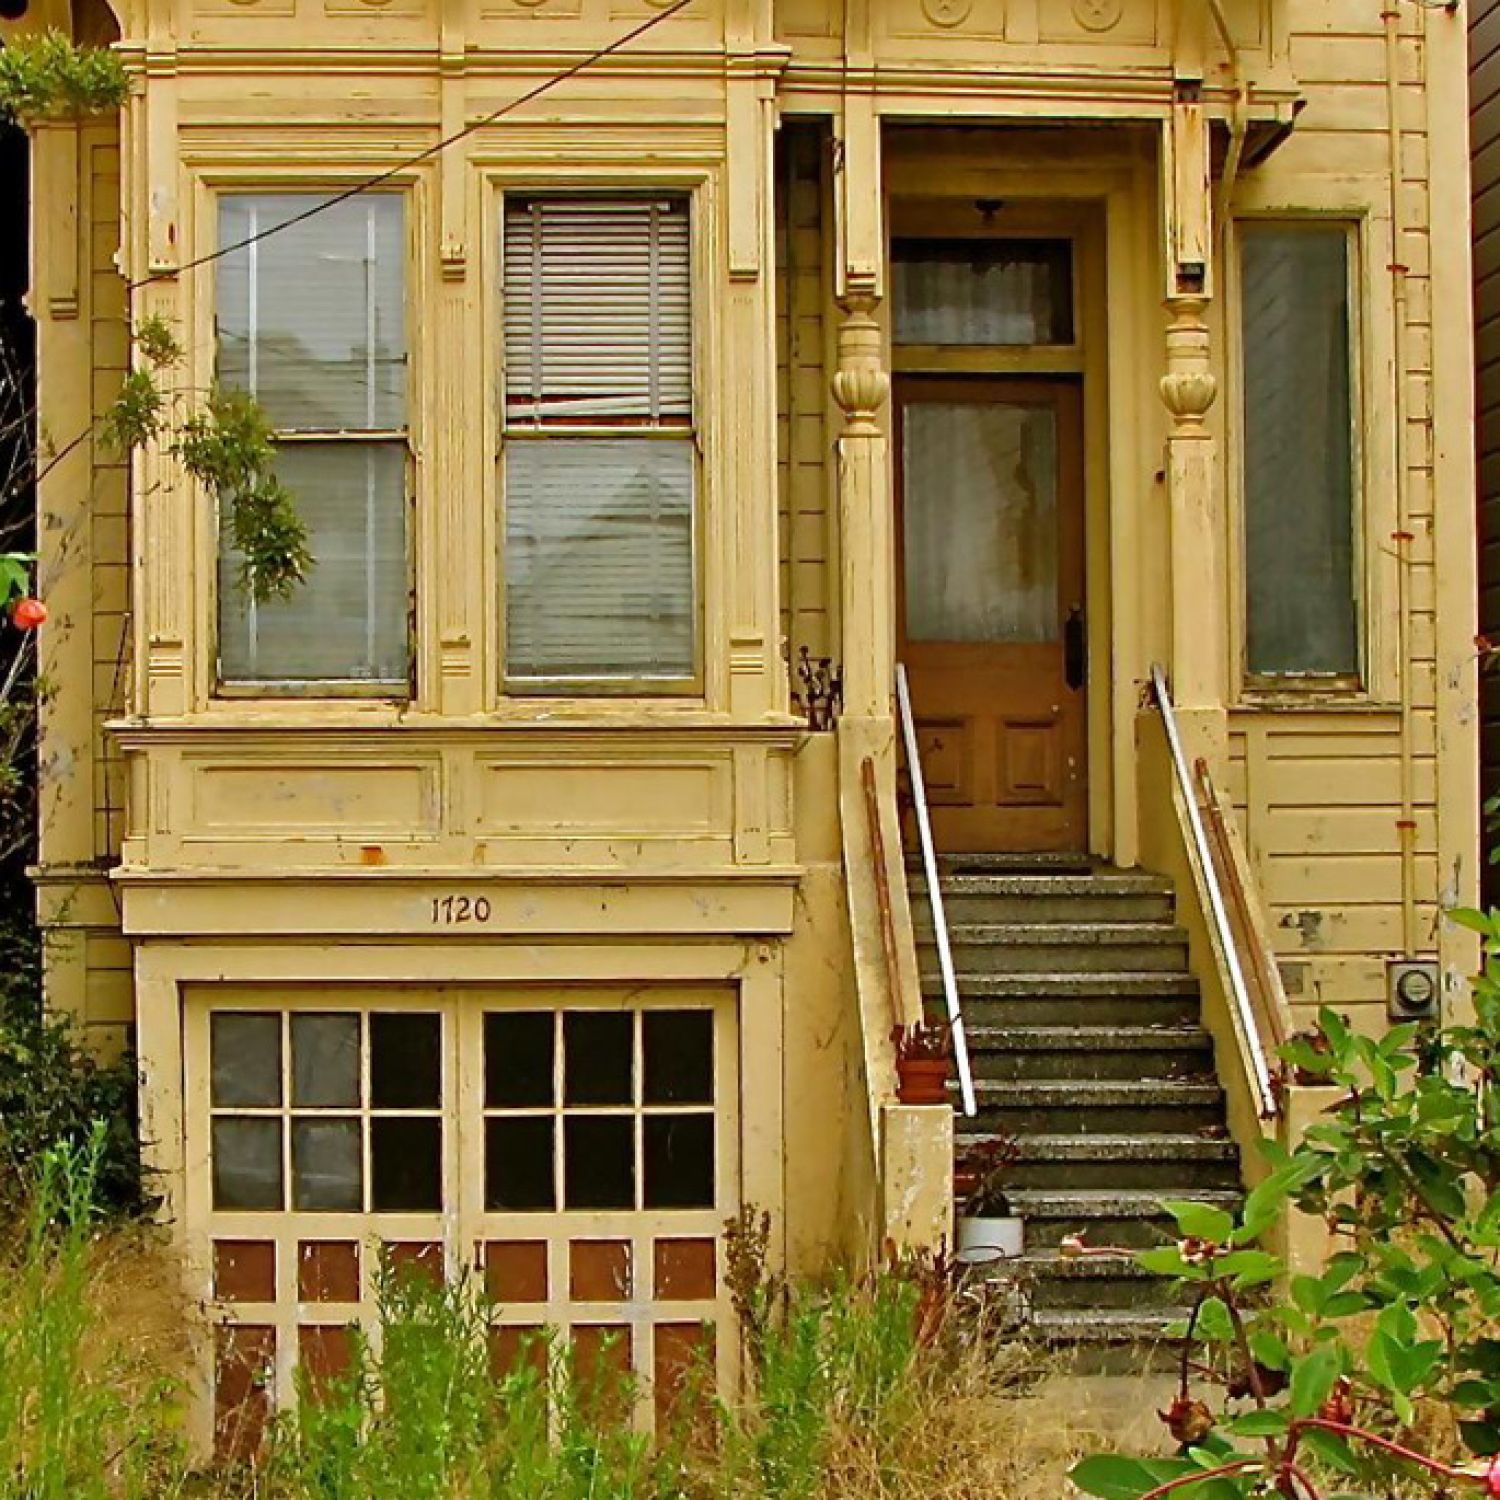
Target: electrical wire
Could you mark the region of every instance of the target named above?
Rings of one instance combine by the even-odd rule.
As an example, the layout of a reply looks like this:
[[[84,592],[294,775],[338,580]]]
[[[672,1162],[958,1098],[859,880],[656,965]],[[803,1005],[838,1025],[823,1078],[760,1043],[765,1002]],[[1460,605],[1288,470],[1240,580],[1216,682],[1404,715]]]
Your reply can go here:
[[[244,238],[200,255],[180,266],[160,270],[126,283],[127,293],[166,280],[170,280],[245,249],[265,239],[299,225],[355,197],[378,188],[496,122],[629,45],[665,21],[686,9],[694,0],[673,0],[672,4],[594,52],[582,58],[480,118],[375,175],[323,199],[295,215]]]

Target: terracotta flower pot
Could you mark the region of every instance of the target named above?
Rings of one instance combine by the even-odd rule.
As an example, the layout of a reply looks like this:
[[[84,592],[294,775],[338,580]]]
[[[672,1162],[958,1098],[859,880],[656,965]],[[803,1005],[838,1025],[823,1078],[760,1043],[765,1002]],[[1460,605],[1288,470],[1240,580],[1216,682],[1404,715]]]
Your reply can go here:
[[[949,1061],[944,1058],[927,1059],[926,1058],[898,1060],[898,1098],[902,1104],[942,1104],[948,1102],[947,1083],[949,1072]]]

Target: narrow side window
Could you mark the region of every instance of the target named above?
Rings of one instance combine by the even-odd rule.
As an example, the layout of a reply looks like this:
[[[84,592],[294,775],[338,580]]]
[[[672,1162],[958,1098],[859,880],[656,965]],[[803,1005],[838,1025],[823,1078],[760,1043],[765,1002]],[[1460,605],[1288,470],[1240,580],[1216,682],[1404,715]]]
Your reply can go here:
[[[1360,671],[1357,588],[1357,457],[1355,449],[1350,227],[1342,223],[1246,222],[1239,227],[1243,378],[1246,663],[1250,681],[1283,685],[1288,679],[1354,680]]]
[[[292,492],[308,530],[315,567],[289,597],[258,604],[241,585],[242,560],[221,517],[219,601],[219,673],[222,684],[273,692],[374,690],[387,696],[406,694],[409,681],[409,569],[407,522],[407,349],[405,321],[403,201],[395,194],[364,194],[261,238],[321,202],[316,194],[228,194],[219,201],[220,244],[246,244],[219,262],[216,299],[217,379],[227,387],[251,392],[276,429],[278,475]]]
[[[698,618],[695,553],[696,452],[693,419],[689,210],[685,199],[511,198],[505,200],[503,216],[505,404],[503,453],[505,674],[512,689],[565,692],[616,691],[690,684],[696,679]]]

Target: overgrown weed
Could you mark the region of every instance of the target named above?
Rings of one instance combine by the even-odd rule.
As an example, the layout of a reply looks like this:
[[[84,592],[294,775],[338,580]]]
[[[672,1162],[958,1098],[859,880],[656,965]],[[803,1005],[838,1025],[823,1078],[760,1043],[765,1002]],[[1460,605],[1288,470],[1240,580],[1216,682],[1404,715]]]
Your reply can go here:
[[[1047,1500],[1064,1495],[1067,1464],[1100,1439],[1045,1394],[1046,1362],[998,1328],[984,1298],[956,1291],[943,1262],[907,1256],[872,1274],[793,1286],[767,1272],[753,1214],[730,1233],[733,1294],[744,1326],[738,1391],[720,1400],[706,1356],[693,1368],[653,1436],[628,1417],[653,1401],[607,1354],[582,1359],[560,1338],[543,1334],[499,1368],[495,1310],[472,1277],[444,1286],[412,1269],[380,1273],[378,1324],[368,1339],[353,1330],[346,1368],[317,1380],[302,1376],[295,1405],[271,1424],[255,1464],[194,1473],[181,1426],[190,1319],[170,1288],[176,1272],[148,1228],[103,1229],[88,1197],[103,1145],[97,1133],[84,1148],[62,1143],[43,1157],[28,1220],[0,1251],[0,1500],[531,1500]]]
[[[102,1234],[95,1192],[109,1141],[101,1124],[80,1144],[63,1140],[44,1151],[37,1161],[29,1210],[0,1245],[0,1495],[10,1500],[157,1500],[178,1493],[186,1471],[171,1368],[187,1355],[180,1309],[174,1308],[144,1230]],[[127,1300],[117,1296],[124,1285],[132,1288]]]

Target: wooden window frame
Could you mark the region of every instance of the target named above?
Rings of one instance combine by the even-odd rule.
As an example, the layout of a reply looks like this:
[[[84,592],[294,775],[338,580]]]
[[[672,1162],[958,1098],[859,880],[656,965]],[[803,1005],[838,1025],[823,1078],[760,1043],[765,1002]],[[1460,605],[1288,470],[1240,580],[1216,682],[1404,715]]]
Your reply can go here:
[[[707,323],[703,290],[707,273],[703,259],[714,250],[705,233],[704,179],[697,174],[686,180],[665,179],[643,186],[638,179],[611,180],[590,176],[575,182],[564,178],[540,185],[533,179],[490,179],[488,220],[495,258],[485,277],[495,311],[486,324],[497,331],[492,342],[494,366],[492,498],[489,508],[495,535],[489,551],[496,569],[487,592],[494,609],[495,674],[501,699],[555,703],[633,700],[644,706],[684,700],[702,702],[707,694],[708,622],[706,561],[711,480],[707,457],[709,414],[704,401]],[[512,442],[533,442],[559,438],[617,438],[628,437],[688,443],[692,455],[691,600],[693,667],[682,677],[628,676],[516,676],[509,671],[505,622],[505,449]],[[504,218],[509,199],[588,199],[615,201],[675,200],[685,204],[688,220],[691,352],[691,415],[686,430],[578,423],[549,433],[534,423],[511,422],[507,414],[503,320]]]
[[[1373,272],[1393,260],[1388,212],[1375,185],[1309,180],[1271,190],[1261,183],[1243,183],[1224,239],[1224,294],[1219,315],[1225,352],[1224,431],[1229,563],[1229,633],[1232,703],[1249,708],[1364,710],[1390,707],[1398,696],[1398,626],[1386,604],[1400,597],[1391,537],[1396,525],[1395,430],[1391,399],[1382,400],[1377,372],[1390,367],[1394,307],[1388,284]],[[1248,662],[1244,394],[1240,226],[1247,223],[1338,226],[1348,237],[1351,452],[1352,575],[1358,672],[1351,675],[1252,674]]]
[[[219,573],[221,528],[216,514],[211,529],[207,576],[209,629],[208,674],[211,698],[227,704],[261,701],[323,701],[331,707],[357,703],[382,704],[398,712],[417,702],[419,683],[419,615],[417,593],[420,535],[416,512],[420,480],[418,419],[421,408],[418,279],[420,237],[424,230],[414,182],[400,178],[373,191],[402,201],[402,291],[406,324],[406,423],[399,429],[375,431],[275,431],[274,442],[288,446],[316,444],[399,445],[403,458],[402,524],[405,552],[407,673],[403,679],[322,678],[245,680],[224,677],[219,646],[221,607]],[[351,184],[310,174],[280,178],[217,177],[200,193],[199,212],[212,229],[212,244],[218,248],[220,203],[230,197],[283,196],[336,197]],[[207,389],[217,365],[217,276],[209,276],[197,326],[202,332]]]
[[[445,1275],[485,1274],[486,1246],[498,1243],[542,1244],[547,1268],[546,1300],[500,1304],[494,1311],[496,1328],[551,1327],[563,1338],[577,1328],[630,1326],[634,1370],[643,1382],[633,1419],[643,1428],[652,1425],[650,1382],[657,1356],[657,1329],[711,1321],[716,1330],[715,1368],[721,1392],[733,1391],[739,1353],[723,1241],[724,1224],[739,1209],[743,1188],[741,1110],[743,1000],[733,981],[536,982],[424,987],[386,982],[311,984],[193,984],[184,995],[183,1050],[185,1175],[182,1208],[190,1268],[207,1311],[209,1340],[234,1327],[274,1330],[276,1353],[269,1375],[274,1406],[294,1404],[300,1329],[376,1326],[377,1243],[440,1248]],[[497,1011],[629,1012],[705,1009],[714,1017],[715,1196],[712,1207],[686,1209],[491,1211],[484,1203],[485,1101],[484,1016]],[[364,1040],[371,1012],[438,1013],[442,1019],[443,1210],[406,1212],[216,1209],[212,1197],[211,1016],[228,1012],[279,1015],[284,1046],[294,1014],[360,1012]],[[611,1304],[572,1296],[569,1254],[578,1241],[629,1241],[635,1276],[628,1295]],[[662,1240],[715,1241],[715,1295],[666,1300],[657,1295],[655,1250]],[[359,1245],[358,1301],[304,1301],[298,1284],[299,1258],[309,1243]],[[274,1246],[275,1296],[270,1300],[232,1299],[215,1294],[216,1246],[248,1243]],[[281,1114],[290,1116],[290,1057],[284,1051]],[[293,1202],[289,1171],[283,1186],[283,1203]]]

